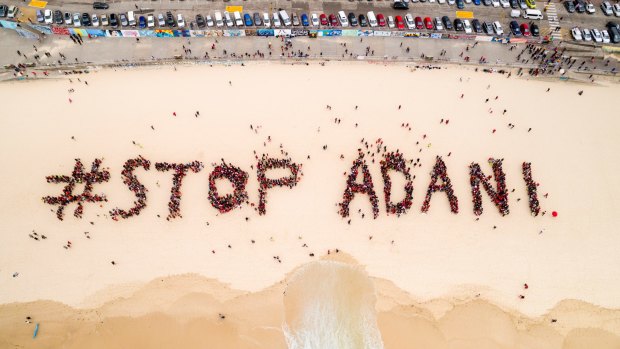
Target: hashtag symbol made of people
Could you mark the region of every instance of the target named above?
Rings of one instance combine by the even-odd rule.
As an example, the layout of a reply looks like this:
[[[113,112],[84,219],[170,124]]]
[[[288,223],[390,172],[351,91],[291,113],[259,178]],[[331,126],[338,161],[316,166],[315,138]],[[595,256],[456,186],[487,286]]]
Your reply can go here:
[[[92,164],[90,172],[86,172],[80,159],[75,159],[76,163],[71,176],[61,175],[53,175],[45,177],[48,183],[67,183],[63,190],[62,194],[58,196],[47,196],[42,198],[43,202],[52,205],[59,205],[56,212],[58,220],[63,220],[65,206],[74,203],[78,203],[73,215],[77,218],[82,218],[84,202],[97,203],[95,202],[107,201],[106,196],[102,194],[92,194],[93,187],[95,183],[101,183],[109,181],[110,177],[110,173],[104,169],[100,171],[101,159],[95,159]],[[74,194],[75,185],[85,183],[84,189],[81,194]]]

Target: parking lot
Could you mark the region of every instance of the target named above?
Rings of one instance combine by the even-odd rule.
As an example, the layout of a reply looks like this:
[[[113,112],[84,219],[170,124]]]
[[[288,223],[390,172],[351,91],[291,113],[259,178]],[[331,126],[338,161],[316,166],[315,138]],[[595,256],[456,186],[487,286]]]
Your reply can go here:
[[[160,13],[164,18],[169,10],[176,21],[181,13],[187,29],[193,27],[197,30],[196,15],[215,17],[216,12],[224,13],[228,6],[236,6],[241,14],[266,13],[270,16],[279,9],[285,9],[289,14],[306,15],[310,17],[312,13],[330,15],[342,11],[360,16],[372,11],[377,15],[381,14],[386,18],[400,16],[410,13],[413,17],[430,18],[447,16],[453,21],[457,16],[457,6],[448,4],[453,0],[428,0],[409,3],[409,9],[404,11],[393,9],[390,1],[330,1],[322,2],[292,1],[283,0],[275,1],[260,0],[227,2],[202,0],[172,0],[108,1],[109,8],[105,10],[93,10],[91,2],[68,2],[52,0],[48,2],[46,9],[57,10],[71,14],[80,13],[96,14],[99,20],[104,13],[108,19],[111,13],[118,14],[135,11],[137,23],[140,17],[147,19],[149,14],[154,16],[154,25],[158,27],[157,18]],[[528,20],[510,17],[511,7],[475,5],[473,1],[465,2],[460,15],[478,19],[482,22],[500,21],[506,34],[509,30],[509,22],[516,20],[520,23],[536,23],[540,29],[540,36],[549,36],[555,39],[573,40],[570,31],[572,27],[605,29],[605,23],[609,20],[615,20],[615,16],[605,16],[600,9],[600,3],[593,3],[596,10],[595,14],[579,13],[568,13],[563,3],[553,2],[537,2],[537,9],[541,10],[545,18],[541,20]],[[12,1],[3,4],[20,6],[19,20],[36,22],[36,8],[24,7],[24,3]]]

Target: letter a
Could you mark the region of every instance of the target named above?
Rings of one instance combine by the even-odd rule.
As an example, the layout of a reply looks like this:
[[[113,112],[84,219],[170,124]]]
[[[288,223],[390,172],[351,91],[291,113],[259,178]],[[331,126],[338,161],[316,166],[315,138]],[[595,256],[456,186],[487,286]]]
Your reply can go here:
[[[378,203],[378,199],[374,189],[372,178],[367,165],[364,159],[364,154],[360,152],[358,157],[354,162],[347,180],[347,186],[343,195],[343,202],[339,204],[340,206],[340,213],[342,217],[347,217],[349,214],[349,205],[356,193],[367,194],[369,197],[371,204],[374,218],[377,218],[379,213]],[[363,175],[363,184],[356,183],[356,179],[360,169]]]

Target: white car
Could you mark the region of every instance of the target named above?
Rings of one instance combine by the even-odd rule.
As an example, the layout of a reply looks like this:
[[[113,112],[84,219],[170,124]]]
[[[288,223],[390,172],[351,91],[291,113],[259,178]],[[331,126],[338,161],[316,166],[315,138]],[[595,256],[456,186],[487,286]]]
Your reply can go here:
[[[164,27],[166,26],[166,22],[164,17],[162,13],[158,14],[158,23],[159,27]]]
[[[503,35],[503,33],[504,33],[501,25],[498,21],[494,21],[496,22],[493,22],[493,28],[496,34],[499,35]]]
[[[311,16],[311,25],[317,27],[315,26],[319,26],[320,22],[319,17],[316,13],[312,13]]]
[[[582,34],[584,41],[592,41],[592,36],[590,30],[586,28],[582,29]]]
[[[81,17],[80,13],[74,13],[73,16],[73,26],[76,27],[81,27]]]
[[[184,28],[185,26],[185,22],[183,17],[182,14],[177,14],[177,22],[178,28]]]
[[[101,16],[101,25],[103,26],[107,26],[109,25],[109,21],[107,16],[108,15],[104,14],[102,15]]]
[[[53,22],[52,10],[46,9],[44,13],[44,22],[47,24],[52,24]]]
[[[495,7],[499,7],[500,5],[500,1],[498,0],[492,0],[492,6]]]
[[[147,27],[149,28],[153,28],[155,25],[154,15],[150,14],[147,17]]]
[[[435,17],[434,22],[436,30],[442,30],[444,29],[442,21],[440,17]]]
[[[211,16],[210,15],[206,15],[206,23],[208,27],[212,27],[214,26],[214,22]]]
[[[508,0],[500,0],[500,3],[501,7],[506,8],[507,8],[511,5],[510,4]]]
[[[395,28],[395,22],[393,16],[388,16],[387,21],[388,27],[391,28]]]
[[[239,11],[234,11],[233,14],[234,21],[236,26],[238,27],[242,27],[243,25],[244,24]]]
[[[445,4],[446,2],[446,0],[438,0],[438,3],[441,4]]]
[[[338,17],[342,27],[348,27],[349,25],[349,23],[346,15],[344,11],[339,11],[338,13]]]
[[[612,8],[613,11],[615,16],[618,17],[620,17],[620,3],[617,3],[613,5]]]
[[[410,30],[415,28],[415,25],[413,17],[409,12],[405,17],[405,23],[407,27],[407,29],[411,29]]]
[[[471,34],[472,32],[472,27],[470,21],[466,19],[464,19],[463,22],[464,30],[466,34]]]
[[[586,6],[586,12],[589,14],[594,14],[595,12],[595,7],[592,3],[588,3]]]
[[[593,29],[591,30],[592,36],[594,41],[598,43],[602,43],[603,41],[603,39],[601,33],[597,30],[599,29]]]
[[[281,24],[279,16],[277,12],[274,12],[273,15],[273,27],[277,28],[281,26]]]
[[[574,40],[579,41],[583,40],[583,38],[580,29],[577,27],[573,27],[571,30],[571,35],[573,36]]]
[[[94,13],[91,17],[92,25],[94,27],[98,27],[99,25],[99,19],[97,15],[95,14]]]
[[[271,21],[268,13],[263,13],[263,22],[265,27],[267,28],[271,27]]]
[[[607,30],[602,30],[601,33],[602,39],[604,44],[605,43],[610,43],[610,38],[609,34]]]
[[[11,5],[10,7],[9,5],[7,17],[10,19],[14,18],[16,17],[19,10],[17,6]]]
[[[448,0],[448,4],[451,5],[455,5],[455,0]]]
[[[607,1],[604,1],[600,6],[602,11],[606,16],[610,16],[613,15],[613,12],[611,4]]]
[[[234,25],[231,17],[229,12],[225,11],[224,14],[224,21],[227,27],[233,27]]]

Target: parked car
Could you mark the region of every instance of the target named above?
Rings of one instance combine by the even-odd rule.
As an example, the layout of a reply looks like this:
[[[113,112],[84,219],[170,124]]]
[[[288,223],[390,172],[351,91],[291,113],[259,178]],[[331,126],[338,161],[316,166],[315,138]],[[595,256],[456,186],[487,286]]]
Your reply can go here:
[[[576,10],[575,4],[573,2],[569,1],[564,1],[564,5],[568,13],[574,13]]]
[[[494,31],[492,23],[488,22],[485,22],[482,24],[483,32],[489,35],[493,35],[494,33]]]
[[[473,28],[474,32],[478,33],[482,33],[483,32],[481,22],[477,19],[473,19],[471,23]]]
[[[138,19],[138,24],[139,28],[143,29],[146,28],[146,18],[144,16],[140,16]]]
[[[124,13],[120,13],[119,16],[120,22],[122,27],[126,27],[129,26],[129,22],[126,15]]]
[[[522,35],[527,37],[531,36],[531,34],[529,26],[527,23],[522,23],[520,26],[520,30],[522,34]]]
[[[52,10],[48,9],[47,8],[44,12],[44,22],[47,24],[52,24],[53,22],[53,14]]]
[[[176,23],[172,14],[172,12],[168,11],[166,14],[166,22],[167,26],[172,27],[176,27]],[[123,15],[121,13],[121,24],[122,22],[122,17]],[[125,26],[125,24],[122,25]]]
[[[183,15],[179,13],[178,15],[177,13],[177,24],[179,28],[183,28],[185,27],[185,23]]]
[[[410,30],[415,28],[415,25],[413,17],[410,13],[409,13],[405,15],[405,23],[407,27],[407,29],[411,29]]]
[[[393,3],[393,8],[396,10],[407,10],[409,7],[407,2],[398,0],[395,0]]]
[[[578,27],[573,27],[571,30],[571,34],[574,40],[579,41],[583,40],[583,38],[581,34],[581,32]]]
[[[320,25],[327,26],[328,24],[327,16],[326,15],[322,13],[320,16]]]
[[[610,43],[610,36],[607,30],[601,30],[601,32],[600,32],[602,37],[603,43]]]
[[[447,16],[443,16],[442,19],[443,24],[447,31],[448,30],[452,30],[453,28],[452,23],[449,17]]]
[[[38,23],[43,23],[45,19],[44,18],[43,12],[40,10],[36,10],[36,18]]]
[[[430,17],[425,17],[424,20],[424,24],[426,29],[429,30],[433,30],[434,28],[433,22]]]
[[[12,19],[16,17],[18,12],[19,12],[19,8],[16,6],[12,5],[8,7],[7,18]]]
[[[491,3],[492,1],[492,6],[495,7],[500,7],[500,1],[498,0],[492,0]]]
[[[516,0],[510,0],[510,7],[514,9],[518,9],[519,7],[518,1]]]
[[[162,13],[158,14],[158,26],[160,27],[164,27],[166,26],[166,22],[164,17]]]
[[[91,18],[92,18],[92,26],[94,27],[98,27],[100,23],[99,20],[98,16],[95,14],[93,14]]]
[[[576,12],[580,13],[584,13],[586,10],[586,5],[584,1],[580,0],[576,0],[573,2]]]
[[[458,18],[454,20],[454,25],[455,31],[464,31],[464,25],[462,20]]]
[[[463,27],[466,34],[471,34],[473,30],[471,24],[468,19],[464,19],[462,20],[463,24]]]
[[[301,24],[299,17],[296,13],[292,13],[291,15],[292,23],[293,26],[300,26]]]
[[[112,28],[117,28],[119,24],[118,21],[117,15],[113,13],[112,12],[109,16],[109,23]]]
[[[67,12],[65,12],[63,16],[64,16],[64,21],[65,25],[71,25],[73,21],[72,22],[72,17],[71,13]]]
[[[493,28],[494,30],[497,35],[503,35],[503,29],[499,21],[495,21],[494,23],[493,21]]]
[[[510,30],[514,36],[521,36],[521,33],[519,25],[517,21],[511,21],[509,25],[510,29]]]
[[[92,22],[91,21],[90,15],[87,13],[83,13],[82,16],[81,21],[83,26],[91,26]]]
[[[462,0],[456,0],[456,4],[458,9],[464,9],[464,1]]]
[[[8,11],[8,7],[5,5],[0,5],[0,18],[3,18],[7,16]]]
[[[506,8],[510,7],[510,4],[508,0],[501,0],[499,1],[502,8]]]
[[[613,15],[613,10],[612,5],[607,1],[603,1],[600,6],[602,11],[606,16],[610,16]]]
[[[205,20],[208,27],[213,27],[215,24],[213,19],[210,14],[206,15]],[[259,19],[260,21],[260,17],[259,15]]]
[[[437,17],[434,18],[435,29],[439,31],[444,29],[444,27],[441,18]]]
[[[333,14],[330,14],[329,17],[329,22],[332,27],[336,27],[340,25],[339,24],[337,17]]]
[[[395,17],[395,20],[397,29],[404,29],[405,27],[404,21],[402,17],[402,16],[399,15]]]
[[[414,22],[417,30],[418,29],[423,29],[424,27],[424,25],[421,17],[420,16],[416,16]]]
[[[243,17],[244,17],[244,24],[246,27],[253,26],[254,23],[250,14],[246,13],[245,13]]]
[[[244,24],[241,14],[239,11],[234,11],[233,13],[233,17],[235,26],[240,27],[242,27]]]
[[[312,26],[319,26],[320,23],[318,15],[316,13],[312,13],[314,14],[311,14],[311,22]]]
[[[535,23],[530,23],[530,31],[532,35],[532,36],[537,37],[541,34],[540,33],[538,25]]]
[[[81,14],[79,13],[74,13],[73,16],[73,26],[76,27],[81,27]]]
[[[196,26],[197,24],[198,28],[202,28],[206,27],[206,22],[202,14],[197,14],[195,18]]]
[[[354,27],[358,25],[359,24],[356,15],[352,12],[351,11],[348,15],[348,20],[351,26]]]
[[[619,30],[615,27],[611,27],[613,28],[608,28],[608,31],[610,38],[611,43],[619,43],[620,41],[620,30]]]
[[[228,11],[224,11],[223,16],[224,14],[224,22],[227,27],[233,27],[234,25],[234,23],[230,14]],[[276,18],[277,16],[278,18],[278,27],[279,25],[279,18],[277,14],[278,13],[274,13]]]
[[[603,39],[601,33],[598,29],[595,28],[591,30],[592,37],[594,41],[598,43],[602,43],[603,41]]]
[[[585,28],[581,30],[583,39],[585,41],[592,41],[592,36],[590,30],[586,28]]]
[[[613,5],[612,8],[613,11],[615,16],[618,17],[620,17],[620,3],[617,3]]]
[[[258,26],[263,26],[263,22],[261,17],[259,13],[257,12],[256,11],[253,15],[253,19],[255,26],[260,27]],[[212,26],[211,24],[210,26]]]
[[[302,13],[301,18],[301,22],[302,26],[306,27],[309,26],[309,21],[308,17],[306,13]]]
[[[586,6],[586,12],[589,14],[594,14],[596,12],[595,7],[592,3],[587,3]]]
[[[94,2],[93,5],[93,9],[101,10],[110,8],[109,7],[109,5],[107,3],[103,2]]]
[[[340,11],[337,13],[337,17],[342,27],[347,27],[349,26],[349,22],[346,15],[344,11]]]
[[[368,26],[368,22],[366,16],[364,14],[360,14],[358,17],[359,23],[361,28],[362,27],[366,27]]]
[[[383,14],[379,14],[376,16],[378,24],[381,27],[385,27],[386,25],[386,23],[385,18]]]
[[[58,25],[62,25],[63,23],[63,15],[61,11],[59,10],[55,10],[53,15],[54,19],[54,23]]]

